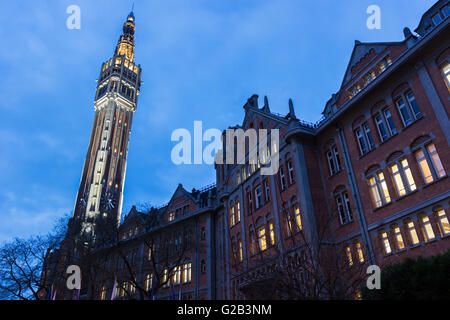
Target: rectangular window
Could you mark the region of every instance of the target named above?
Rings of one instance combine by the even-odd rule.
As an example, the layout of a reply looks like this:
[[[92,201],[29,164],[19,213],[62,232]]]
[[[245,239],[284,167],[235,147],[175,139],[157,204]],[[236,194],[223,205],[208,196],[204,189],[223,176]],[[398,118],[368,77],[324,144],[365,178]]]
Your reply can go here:
[[[413,93],[414,92],[410,91],[406,93],[406,96],[412,111],[415,118],[416,119],[418,119],[422,117],[421,111],[420,110]]]
[[[416,152],[416,158],[422,173],[424,179],[427,184],[432,182],[435,180],[434,179],[429,166],[423,150],[420,150]]]
[[[285,212],[286,222],[286,232],[287,236],[291,236],[293,234],[292,221],[291,216],[288,211]]]
[[[410,221],[407,224],[407,226],[410,238],[412,244],[415,245],[419,243],[419,241],[416,230],[414,224],[414,222]]]
[[[390,202],[391,200],[388,190],[386,182],[384,176],[383,172],[378,172],[376,176],[377,176],[377,184],[380,190],[381,198],[383,204],[386,204]]]
[[[247,192],[248,206],[248,213],[251,214],[253,209],[252,198],[252,194],[249,190],[249,192]]]
[[[364,257],[361,245],[358,241],[356,244],[356,248],[358,256],[359,262],[362,263],[365,261],[364,258]]]
[[[337,171],[335,167],[335,165],[332,152],[331,151],[331,150],[327,152],[327,158],[329,167],[330,175],[334,175]]]
[[[346,248],[346,253],[348,261],[348,263],[351,267],[353,265],[353,261],[351,251],[351,249],[348,245]]]
[[[231,206],[229,210],[230,218],[230,227],[233,227],[235,224],[235,218],[234,207],[231,203]]]
[[[405,101],[403,98],[401,98],[397,100],[396,103],[402,119],[402,121],[405,127],[411,124],[412,123],[412,119],[407,108]]]
[[[421,218],[422,224],[422,230],[424,237],[426,241],[429,241],[435,238],[435,235],[430,221],[428,216],[425,216]]]
[[[181,283],[181,266],[179,266],[175,267],[175,269],[174,274],[175,272],[174,280],[174,284],[176,284],[176,285]]]
[[[303,230],[302,229],[302,221],[300,209],[298,204],[295,204],[294,206],[294,210],[296,225],[296,229],[299,231]]]
[[[256,209],[260,208],[263,204],[262,199],[262,190],[260,186],[258,186],[255,190],[255,201]]]
[[[375,207],[377,208],[381,206],[382,206],[382,202],[375,177],[370,177],[368,181],[369,182],[369,186],[373,202]]]
[[[449,5],[445,5],[441,10],[442,13],[445,19],[446,18],[450,15],[450,7]]]
[[[183,264],[183,283],[186,283],[191,282],[191,274],[192,264],[190,261],[189,263]]]
[[[439,13],[435,14],[432,18],[432,20],[435,26],[436,26],[442,22],[442,18],[440,14]]]
[[[236,203],[236,223],[239,223],[241,219],[241,216],[240,203],[238,200]]]
[[[397,133],[395,125],[393,121],[391,113],[389,109],[387,109],[383,111],[385,118],[391,133],[391,135],[393,135]]]
[[[384,252],[386,255],[391,253],[392,252],[388,237],[387,233],[384,231],[379,235],[381,236],[381,240],[383,245]]]
[[[168,220],[169,222],[174,220],[175,218],[175,212],[170,212],[169,215]]]
[[[406,194],[406,190],[397,164],[395,164],[390,167],[395,187],[399,196],[402,196]]]
[[[358,143],[358,144],[360,151],[361,155],[362,155],[368,152],[368,150],[366,142],[364,138],[363,132],[361,129],[357,129],[356,131],[355,129],[355,133]]]
[[[165,287],[169,286],[168,275],[168,269],[164,269],[163,272],[162,283],[164,287]]]
[[[289,178],[290,185],[291,184],[295,183],[295,178],[293,165],[291,160],[287,162]]]
[[[258,229],[258,239],[259,247],[261,251],[265,251],[267,249],[266,232],[265,226],[263,226]]]
[[[439,221],[439,225],[441,232],[441,233],[443,236],[449,234],[450,234],[450,226],[449,221],[443,209],[440,209],[437,213],[437,217]]]
[[[269,233],[271,245],[274,245],[275,243],[275,235],[274,226],[272,221],[269,221]]]
[[[374,144],[370,130],[370,129],[368,125],[369,124],[365,124],[363,125],[365,134],[368,144],[369,150],[373,149],[374,148]]]
[[[242,262],[243,260],[243,245],[242,240],[239,240],[239,261]]]
[[[410,169],[409,166],[407,159],[404,159],[400,161],[401,168],[402,167],[406,182],[405,180],[405,183],[408,188],[409,186],[409,190],[412,191],[416,190],[416,187],[415,182]]]
[[[450,63],[446,63],[443,67],[442,70],[444,78],[446,82],[446,84],[449,90],[450,90]]]
[[[399,227],[395,227],[394,230],[394,234],[396,242],[397,248],[399,250],[401,250],[405,248],[404,242],[402,237],[400,228]]]
[[[153,287],[153,274],[147,274],[145,278],[145,290],[148,291],[152,289]]]
[[[390,136],[389,134],[382,115],[380,114],[378,114],[375,118],[376,126],[377,124],[378,131],[381,141],[383,141],[387,140]]]
[[[435,170],[439,178],[445,176],[445,171],[441,162],[438,154],[434,144],[430,144],[427,146],[427,150],[433,163],[434,167]]]
[[[270,200],[270,192],[268,180],[266,180],[268,179],[264,180],[264,183],[266,202],[269,202]]]
[[[286,189],[286,184],[285,175],[283,167],[280,167],[279,169],[280,175],[281,189],[282,191]]]

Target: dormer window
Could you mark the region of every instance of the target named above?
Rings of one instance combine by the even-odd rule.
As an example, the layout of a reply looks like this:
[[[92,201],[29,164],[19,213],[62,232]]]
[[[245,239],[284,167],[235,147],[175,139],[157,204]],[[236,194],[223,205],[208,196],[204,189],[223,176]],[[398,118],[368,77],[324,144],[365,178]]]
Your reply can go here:
[[[444,17],[444,19],[448,17],[449,15],[450,17],[450,7],[449,5],[445,5],[441,10],[442,13]]]
[[[441,15],[438,13],[436,14],[432,17],[433,24],[436,26],[442,22],[443,21]]]

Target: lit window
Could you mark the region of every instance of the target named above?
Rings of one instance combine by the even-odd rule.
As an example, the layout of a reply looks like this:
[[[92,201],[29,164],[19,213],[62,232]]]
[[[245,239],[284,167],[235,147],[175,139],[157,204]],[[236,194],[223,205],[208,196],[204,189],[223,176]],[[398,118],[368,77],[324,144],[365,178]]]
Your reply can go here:
[[[446,84],[450,92],[450,63],[446,63],[442,68],[443,75],[446,82]]]
[[[434,181],[434,179],[428,164],[427,160],[423,151],[424,150],[418,150],[420,151],[416,152],[416,157],[418,162],[423,176],[426,183],[430,183]]]
[[[397,192],[399,196],[402,196],[406,194],[406,190],[402,180],[401,175],[399,171],[398,166],[399,165],[395,164],[390,167],[392,174],[395,186],[396,186]]]
[[[431,158],[436,172],[439,177],[443,177],[445,175],[445,171],[441,162],[439,156],[437,152],[434,144],[429,144],[427,147],[428,152]]]
[[[380,234],[382,243],[383,244],[384,252],[386,255],[391,253],[392,252],[388,237],[387,233],[384,231]]]
[[[390,202],[391,200],[386,183],[383,172],[379,171],[376,175],[369,178],[368,180],[369,186],[371,193],[373,202],[375,207],[377,208],[381,206]]]
[[[103,286],[102,285],[100,292],[100,300],[106,300],[106,288]]]
[[[275,235],[274,226],[272,221],[270,221],[269,224],[269,233],[271,245],[274,245],[275,243]]]
[[[236,180],[237,178],[236,182],[238,186],[240,183],[240,171],[238,170],[236,174]]]
[[[230,206],[230,210],[229,208],[230,214],[230,227],[234,226],[235,224],[235,219],[234,206],[231,202]]]
[[[294,210],[296,225],[297,230],[300,231],[302,230],[302,221],[300,209],[298,204],[295,204],[294,206]]]
[[[163,272],[162,282],[163,286],[167,287],[168,285],[169,287],[168,274],[168,269],[164,269]]]
[[[242,263],[243,259],[243,245],[242,240],[239,240],[239,261],[241,261]]]
[[[364,258],[364,257],[361,245],[358,241],[356,244],[356,248],[358,256],[359,262],[361,263],[365,261]]]
[[[175,275],[174,278],[174,284],[180,284],[181,282],[181,266],[177,266],[176,268],[175,266],[174,275]]]
[[[386,67],[386,64],[384,60],[380,61],[378,65],[380,72],[380,73],[384,71],[385,71]]]
[[[429,241],[435,238],[435,235],[430,221],[428,216],[424,216],[421,218],[422,224],[422,232],[424,236],[425,240],[425,241]]]
[[[439,210],[437,213],[437,218],[438,216],[440,230],[442,235],[445,235],[450,234],[450,226],[449,221],[443,209],[439,209]]]
[[[145,281],[145,290],[148,291],[152,289],[153,287],[153,274],[146,274]]]
[[[191,281],[191,270],[192,264],[190,263],[185,263],[187,264],[183,264],[183,282],[186,283]]]
[[[419,243],[419,241],[415,227],[413,221],[409,221],[407,224],[407,226],[410,238],[412,244],[415,245]]]
[[[175,212],[170,212],[169,215],[168,220],[169,222],[174,220],[175,218]]]
[[[406,180],[406,186],[409,187],[409,190],[412,191],[416,190],[416,186],[410,169],[409,166],[407,159],[404,159],[400,161],[401,167],[403,170]]]
[[[375,177],[370,177],[368,181],[373,203],[374,203],[375,207],[379,207],[382,206],[382,203],[380,195]]]
[[[348,245],[346,248],[346,253],[348,261],[348,263],[351,267],[353,265],[353,261],[351,251],[351,249]]]
[[[238,200],[236,203],[236,223],[239,223],[241,218],[240,203]]]
[[[394,230],[394,236],[396,241],[397,249],[400,250],[404,249],[405,246],[404,243],[402,236],[401,231],[399,227],[395,227]]]
[[[261,251],[265,251],[267,249],[266,234],[265,226],[261,226],[258,230],[258,238],[259,246]]]
[[[413,191],[417,188],[416,187],[407,159],[403,159],[396,163],[390,166],[390,169],[396,190],[398,195],[401,196]]]

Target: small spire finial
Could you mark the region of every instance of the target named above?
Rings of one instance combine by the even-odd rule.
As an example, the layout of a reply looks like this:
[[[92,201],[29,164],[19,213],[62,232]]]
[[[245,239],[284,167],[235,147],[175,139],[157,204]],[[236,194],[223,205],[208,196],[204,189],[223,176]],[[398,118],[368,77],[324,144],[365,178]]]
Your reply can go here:
[[[292,119],[296,119],[296,117],[295,113],[292,99],[290,97],[289,102],[289,112],[290,116]]]

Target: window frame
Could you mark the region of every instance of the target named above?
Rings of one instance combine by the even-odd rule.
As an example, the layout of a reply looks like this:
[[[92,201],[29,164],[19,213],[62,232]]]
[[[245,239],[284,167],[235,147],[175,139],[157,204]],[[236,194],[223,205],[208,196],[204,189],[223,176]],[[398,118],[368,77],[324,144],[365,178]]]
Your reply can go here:
[[[405,128],[412,124],[423,117],[423,115],[418,104],[413,91],[409,89],[400,94],[395,100],[395,104],[400,115],[402,122],[404,128]],[[401,110],[405,110],[406,114],[409,117],[408,122],[405,118],[405,113]],[[413,100],[416,105],[417,111],[411,102]],[[400,105],[400,101],[403,101],[403,104]],[[412,94],[412,98],[410,98],[409,94]]]

